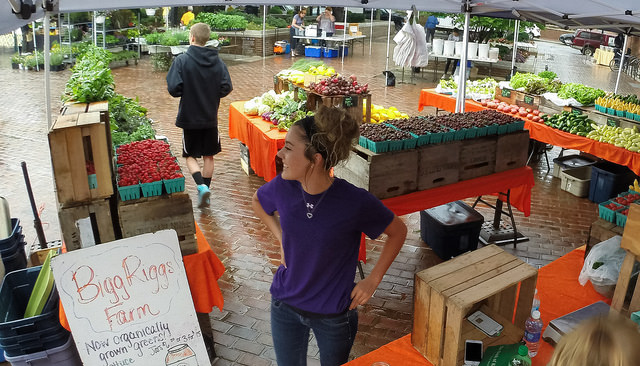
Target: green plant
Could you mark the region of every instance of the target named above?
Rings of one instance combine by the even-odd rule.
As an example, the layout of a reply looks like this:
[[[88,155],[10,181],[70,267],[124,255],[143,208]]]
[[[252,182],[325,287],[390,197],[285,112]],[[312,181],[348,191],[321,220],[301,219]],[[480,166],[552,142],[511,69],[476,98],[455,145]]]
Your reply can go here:
[[[153,44],[159,44],[159,40],[161,35],[162,34],[157,32],[153,32],[144,36],[146,43],[150,45]]]
[[[64,58],[62,53],[60,52],[51,52],[50,55],[50,65],[55,66],[61,65],[63,61]]]
[[[546,70],[548,71],[542,71],[538,73],[538,77],[539,76],[546,79],[552,80],[556,78],[557,78],[557,74],[555,72]]]
[[[73,28],[70,33],[70,35],[71,41],[76,42],[82,40],[83,34],[82,30],[79,28]]]
[[[68,14],[70,23],[80,23],[87,22],[91,21],[91,16],[89,12],[78,12],[76,13],[72,13]]]
[[[18,52],[17,52],[13,54],[11,58],[11,62],[15,64],[20,64],[24,62],[24,57]]]
[[[201,12],[195,17],[194,24],[200,22],[208,24],[212,30],[236,30],[246,29],[248,22],[243,16],[239,15],[231,15],[223,13],[211,13]]]
[[[137,29],[128,29],[126,33],[128,38],[131,39],[136,38],[140,36],[140,31]]]
[[[132,59],[136,59],[138,58],[138,54],[136,51],[126,50],[124,51],[123,51],[112,53],[112,61],[119,61]]]
[[[72,74],[65,87],[65,93],[61,98],[66,101],[71,100],[85,103],[110,99],[114,92],[114,80],[111,71],[108,67],[111,57],[111,53],[101,48],[90,46],[84,54],[79,56],[75,65],[72,69]]]
[[[116,36],[109,34],[108,33],[105,37],[105,43],[110,45],[114,45],[119,43],[120,41]]]
[[[267,16],[267,24],[276,28],[285,28],[290,24],[286,20],[279,18],[271,16]]]
[[[273,6],[269,8],[268,13],[269,14],[283,14],[283,11],[281,7],[277,6]]]
[[[250,23],[247,24],[246,29],[249,30],[261,30],[263,29],[263,25],[250,22]],[[277,27],[267,24],[265,27],[265,29],[274,29]]]
[[[171,54],[167,53],[156,53],[151,56],[152,65],[154,71],[163,72],[167,72],[170,67],[172,62],[172,58]]]
[[[110,12],[111,25],[116,29],[124,28],[128,27],[133,26],[135,15],[131,9],[121,9],[114,11]]]

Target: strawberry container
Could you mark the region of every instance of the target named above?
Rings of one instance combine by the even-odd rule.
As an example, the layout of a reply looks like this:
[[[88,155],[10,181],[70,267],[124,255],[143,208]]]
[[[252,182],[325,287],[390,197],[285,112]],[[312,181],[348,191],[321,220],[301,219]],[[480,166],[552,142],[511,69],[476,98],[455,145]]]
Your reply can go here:
[[[389,141],[385,141],[375,142],[365,138],[365,139],[367,143],[367,148],[375,153],[381,153],[388,152],[389,150]]]
[[[600,203],[598,207],[599,217],[607,221],[614,223],[616,222],[616,212],[621,211],[627,207],[619,204],[611,200]],[[612,204],[613,206],[608,207],[606,206]],[[610,207],[615,207],[611,209]]]
[[[185,178],[183,177],[179,177],[181,178],[167,179],[163,180],[164,188],[165,186],[165,191],[169,194],[179,192],[183,192],[185,189]]]
[[[140,185],[138,184],[133,184],[135,185],[126,186],[122,186],[118,185],[118,190],[120,197],[122,201],[126,201],[130,200],[139,199],[141,195],[140,192]]]
[[[159,181],[155,181],[150,183],[140,183],[140,187],[142,192],[143,197],[160,196],[162,193],[163,182],[164,181],[160,180]]]
[[[625,210],[621,210],[621,211],[615,213],[615,224],[620,227],[624,227],[626,223],[627,219],[627,215],[626,215],[621,212]]]

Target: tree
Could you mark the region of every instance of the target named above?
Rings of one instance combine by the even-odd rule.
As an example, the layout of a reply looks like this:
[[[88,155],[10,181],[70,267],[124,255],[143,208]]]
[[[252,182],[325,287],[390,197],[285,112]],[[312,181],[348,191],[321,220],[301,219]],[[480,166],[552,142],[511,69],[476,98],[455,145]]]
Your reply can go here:
[[[479,42],[481,43],[493,38],[506,37],[509,33],[513,35],[515,28],[515,20],[511,19],[498,18],[475,16],[471,16],[470,21],[470,41]],[[521,40],[528,40],[528,35],[523,29],[537,25],[539,28],[544,29],[544,24],[535,23],[521,20],[519,38]],[[454,18],[454,23],[458,28],[463,28],[465,14],[446,14]]]

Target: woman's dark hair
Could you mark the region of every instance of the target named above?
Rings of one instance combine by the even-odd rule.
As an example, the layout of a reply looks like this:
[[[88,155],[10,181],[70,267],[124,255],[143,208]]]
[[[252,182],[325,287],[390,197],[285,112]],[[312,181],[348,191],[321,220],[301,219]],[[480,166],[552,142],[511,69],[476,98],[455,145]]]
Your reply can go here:
[[[294,123],[293,126],[297,126],[301,127],[308,141],[305,151],[305,156],[312,161],[314,153],[318,153],[325,159],[324,168],[327,170],[335,166],[341,161],[347,159],[354,143],[359,135],[359,125],[357,121],[347,114],[344,109],[321,106],[312,117],[307,117]]]

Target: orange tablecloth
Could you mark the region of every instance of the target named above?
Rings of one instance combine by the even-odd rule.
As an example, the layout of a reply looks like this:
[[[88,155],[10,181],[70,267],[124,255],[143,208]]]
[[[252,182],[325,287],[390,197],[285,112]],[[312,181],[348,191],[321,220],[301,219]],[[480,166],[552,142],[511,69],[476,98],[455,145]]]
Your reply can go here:
[[[579,136],[553,128],[543,124],[525,120],[525,129],[529,129],[531,138],[539,141],[569,149],[576,149],[599,157],[617,164],[626,166],[636,174],[640,174],[640,153],[636,153],[610,144],[596,141],[585,137]]]
[[[224,299],[220,288],[217,281],[226,270],[223,264],[212,250],[199,227],[197,223],[195,224],[198,249],[198,253],[182,257],[184,264],[189,285],[196,312],[201,313],[210,313],[215,305],[221,312],[224,305]],[[68,331],[70,328],[62,305],[60,302],[59,313],[60,322]]]
[[[425,106],[429,106],[448,111],[453,113],[455,110],[456,102],[456,98],[452,96],[438,93],[433,89],[422,89],[420,94],[418,110],[422,111]],[[485,109],[481,104],[472,100],[465,100],[465,112],[478,111]]]
[[[541,309],[542,319],[545,324],[545,329],[549,321],[568,313],[601,300],[610,304],[610,299],[605,298],[595,291],[590,282],[583,288],[578,282],[578,276],[583,264],[584,246],[569,253],[539,270],[537,286],[541,302]],[[376,361],[385,361],[391,366],[428,366],[433,365],[417,351],[413,347],[411,343],[411,333],[401,338],[383,346],[344,365],[347,366],[369,366]],[[538,355],[532,359],[532,366],[543,366],[547,364],[553,352],[553,346],[542,340]]]
[[[534,184],[534,177],[530,166],[523,167],[451,184],[382,200],[384,204],[398,216],[427,209],[458,200],[473,197],[504,192],[510,189],[510,201],[512,205],[526,216],[530,216],[531,198],[531,191]],[[363,234],[359,255],[359,259],[366,262],[366,248]]]
[[[231,103],[229,110],[229,137],[238,139],[248,147],[250,155],[250,164],[256,175],[263,177],[266,181],[270,181],[277,175],[275,161],[275,157],[279,149],[283,148],[286,132],[281,132],[271,123],[265,121],[261,118],[248,116],[244,114],[244,100]]]

